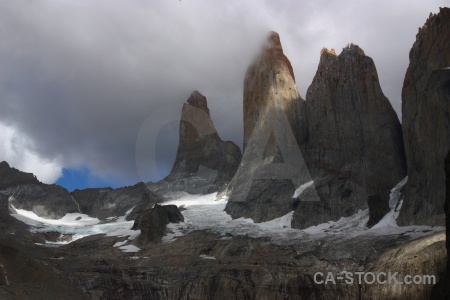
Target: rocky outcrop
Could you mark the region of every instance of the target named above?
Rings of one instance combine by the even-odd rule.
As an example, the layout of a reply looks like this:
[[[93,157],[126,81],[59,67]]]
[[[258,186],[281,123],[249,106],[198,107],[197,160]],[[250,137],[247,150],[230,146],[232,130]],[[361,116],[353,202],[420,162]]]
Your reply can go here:
[[[159,242],[166,232],[166,225],[170,223],[178,223],[184,221],[184,217],[179,210],[176,205],[167,205],[161,206],[157,204],[153,208],[147,211],[142,213],[138,219],[136,219],[133,228],[141,230],[141,233],[137,240],[137,244],[140,246],[144,246],[151,243]]]
[[[450,68],[450,8],[441,8],[439,13],[429,17],[424,26],[420,29],[409,55],[410,63],[405,76],[402,93],[402,121],[405,149],[408,171],[408,182],[405,188],[405,197],[403,207],[398,220],[400,225],[420,224],[435,225],[444,225],[444,215],[442,209],[445,199],[445,176],[443,163],[450,146]]]
[[[299,146],[297,140],[303,140],[304,136],[296,137],[296,133],[302,132],[302,125],[306,120],[304,113],[304,102],[299,96],[291,64],[283,52],[278,33],[272,32],[257,59],[248,69],[245,77],[243,109],[244,114],[244,152],[241,164],[236,174],[228,187],[229,201],[225,210],[234,218],[249,217],[258,222],[269,220],[283,215],[293,210],[297,202],[293,197],[295,190],[302,184],[311,180]]]
[[[389,191],[405,177],[405,166],[403,150],[401,126],[397,116],[389,101],[382,92],[374,62],[360,47],[350,44],[337,56],[333,50],[322,49],[318,70],[307,93],[306,101],[308,124],[308,137],[306,153],[308,167],[315,181],[315,186],[321,201],[307,202],[301,201],[293,217],[293,227],[303,228],[354,214],[360,209],[366,209],[370,199],[370,209],[386,207],[388,212]],[[371,223],[375,225],[384,214],[371,212]]]
[[[183,191],[193,194],[201,194],[215,192],[222,188],[229,183],[236,171],[241,159],[241,153],[239,147],[231,141],[222,141],[215,127],[210,115],[206,97],[195,90],[183,106],[180,124],[178,149],[174,165],[169,175],[161,181],[155,184],[149,183],[148,185],[151,190],[162,196],[172,192]]]
[[[33,174],[29,173],[22,172],[14,168],[11,168],[7,162],[3,161],[4,162],[0,162],[0,189],[4,189],[4,188],[23,184],[40,183],[37,179]]]
[[[148,189],[144,183],[139,183],[133,186],[124,187],[116,189],[108,188],[91,188],[73,191],[71,195],[76,203],[78,204],[80,212],[99,219],[104,220],[109,217],[115,217],[124,216],[128,211],[127,220],[134,220],[140,212],[153,205],[158,202],[162,202],[162,199],[150,191]]]

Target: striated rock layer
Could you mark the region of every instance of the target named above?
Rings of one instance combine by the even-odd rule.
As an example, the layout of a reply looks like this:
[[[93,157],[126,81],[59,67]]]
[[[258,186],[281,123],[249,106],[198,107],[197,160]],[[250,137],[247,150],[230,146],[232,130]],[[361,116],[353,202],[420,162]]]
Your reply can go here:
[[[398,220],[400,225],[420,224],[435,225],[444,225],[444,214],[442,210],[445,199],[445,176],[443,162],[450,146],[450,8],[441,8],[439,14],[430,16],[425,25],[420,29],[409,55],[410,63],[405,76],[402,94],[402,121],[405,149],[408,171],[408,182],[405,188],[404,206]]]
[[[332,51],[323,48],[317,72],[307,93],[306,102],[308,125],[308,140],[306,144],[306,154],[308,167],[315,181],[315,185],[321,201],[308,202],[302,201],[293,215],[293,227],[303,228],[354,214],[360,209],[368,208],[368,202],[372,203],[370,208],[388,207],[376,220],[371,220],[373,226],[388,210],[389,190],[405,177],[405,170],[401,126],[397,116],[390,103],[381,90],[377,73],[373,60],[357,45],[349,44],[338,56]]]
[[[199,194],[215,192],[224,187],[229,183],[236,171],[241,159],[241,153],[239,147],[231,141],[222,141],[215,127],[210,115],[206,97],[195,90],[183,106],[180,124],[179,139],[179,143],[175,163],[169,175],[161,181],[155,184],[149,183],[148,185],[150,189],[163,196],[167,193],[171,192],[184,191],[193,194]]]
[[[296,189],[302,184],[311,180],[294,133],[298,127],[296,123],[304,122],[304,102],[299,96],[291,64],[283,52],[278,33],[272,32],[260,55],[248,69],[245,79],[243,108],[244,116],[244,152],[242,162],[236,174],[228,187],[229,201],[225,210],[234,218],[249,217],[258,222],[269,220],[283,215],[293,210],[298,200],[292,198]]]

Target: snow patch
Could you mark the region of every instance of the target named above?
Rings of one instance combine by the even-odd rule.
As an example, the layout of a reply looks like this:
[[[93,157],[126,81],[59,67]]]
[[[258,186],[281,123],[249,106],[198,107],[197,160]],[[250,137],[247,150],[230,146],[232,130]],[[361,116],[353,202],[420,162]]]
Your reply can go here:
[[[301,185],[300,186],[300,187],[296,189],[292,198],[297,198],[308,188],[314,184],[314,180],[312,180],[308,182]]]
[[[127,246],[122,246],[118,248],[120,249],[124,252],[129,253],[133,253],[141,251],[141,249],[133,245],[125,245]]]
[[[202,254],[203,255],[198,256],[203,259],[215,260],[217,259],[213,256],[210,256]]]
[[[113,246],[114,247],[120,247],[125,245],[128,241],[129,240],[123,240],[125,241],[115,243]]]
[[[127,237],[126,242],[132,241],[140,234],[140,230],[133,230],[129,229],[133,226],[134,221],[124,221],[127,215],[120,217],[114,222],[100,223],[99,219],[91,217],[87,215],[78,213],[71,213],[67,214],[62,218],[57,220],[44,218],[37,216],[34,212],[20,209],[16,209],[17,214],[12,214],[13,217],[31,226],[30,232],[58,232],[65,235],[72,235],[72,241],[54,242],[47,242],[41,245],[50,246],[58,246],[63,245],[87,236],[98,234],[104,234],[107,236]],[[131,212],[131,208],[127,213]]]
[[[408,180],[408,176],[407,176],[401,181],[391,190],[389,202],[389,206],[392,210],[386,214],[380,221],[371,228],[371,230],[374,230],[385,227],[398,227],[396,220],[400,212],[402,206],[403,200],[402,190]]]
[[[389,202],[389,206],[391,209],[395,209],[397,205],[400,201],[402,196],[402,192],[401,192],[403,188],[407,182],[408,178],[408,176],[407,176],[402,180],[393,188],[391,190]]]
[[[100,223],[100,220],[97,218],[93,218],[87,215],[79,213],[69,213],[60,219],[49,219],[43,218],[35,214],[34,212],[21,209],[17,209],[13,207],[16,210],[17,214],[12,214],[12,216],[21,221],[31,226],[61,225],[64,226],[73,226],[75,227],[92,225]]]

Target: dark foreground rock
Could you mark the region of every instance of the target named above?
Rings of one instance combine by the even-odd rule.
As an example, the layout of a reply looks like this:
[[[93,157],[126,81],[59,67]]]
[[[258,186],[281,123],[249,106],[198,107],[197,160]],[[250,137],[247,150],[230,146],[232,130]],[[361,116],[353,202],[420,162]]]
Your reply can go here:
[[[408,168],[408,180],[405,190],[405,197],[403,206],[398,222],[403,225],[417,224],[438,225],[444,225],[444,215],[442,209],[445,199],[445,177],[443,164],[450,145],[450,68],[450,8],[441,8],[439,14],[431,15],[423,27],[419,31],[409,55],[410,62],[405,76],[402,93],[402,121],[406,156]]]
[[[398,279],[402,280],[404,274],[425,274],[434,275],[445,269],[445,241],[444,232],[409,242],[405,236],[369,236],[349,237],[332,235],[320,238],[308,238],[281,243],[275,243],[268,238],[251,238],[247,236],[237,236],[224,239],[217,235],[205,232],[196,231],[167,244],[155,243],[138,253],[126,254],[111,246],[116,242],[113,238],[89,237],[54,250],[55,254],[61,260],[53,261],[51,265],[66,274],[70,275],[76,285],[92,298],[107,299],[318,299],[404,299],[399,294],[399,290],[410,299],[428,299],[432,285],[400,285],[358,284],[357,275],[353,284],[346,284],[339,281],[335,284],[321,284],[314,281],[315,272],[322,272],[324,276],[319,275],[315,280],[324,280],[329,271],[336,277],[344,271],[351,272],[400,272]]]
[[[241,158],[241,153],[239,147],[231,141],[222,141],[210,116],[206,97],[195,90],[183,106],[180,123],[179,138],[179,143],[175,162],[170,174],[158,183],[148,183],[148,187],[157,194],[163,197],[170,193],[181,191],[187,192],[191,194],[202,194],[215,192],[224,188],[230,181],[237,169]]]

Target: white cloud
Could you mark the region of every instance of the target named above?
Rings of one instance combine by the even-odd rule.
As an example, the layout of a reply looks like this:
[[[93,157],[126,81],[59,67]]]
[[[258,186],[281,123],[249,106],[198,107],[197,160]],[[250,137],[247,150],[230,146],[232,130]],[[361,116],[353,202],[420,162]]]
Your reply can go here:
[[[26,139],[22,136],[13,128],[0,123],[0,139],[2,142],[0,145],[0,160],[9,162],[10,166],[25,172],[33,173],[41,182],[52,184],[62,175],[62,167],[56,162],[43,159],[37,154],[31,151]]]

